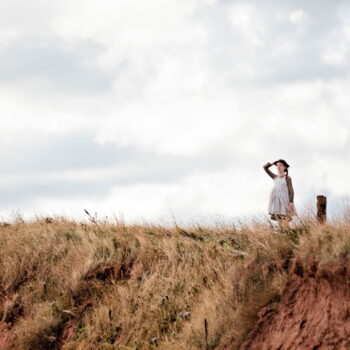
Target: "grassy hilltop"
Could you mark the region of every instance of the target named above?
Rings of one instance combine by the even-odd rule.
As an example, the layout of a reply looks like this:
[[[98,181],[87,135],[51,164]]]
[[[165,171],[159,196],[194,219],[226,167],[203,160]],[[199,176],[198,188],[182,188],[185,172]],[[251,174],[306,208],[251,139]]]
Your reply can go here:
[[[0,229],[0,349],[26,350],[31,349],[181,349],[264,349],[265,317],[270,317],[269,325],[277,324],[277,313],[265,311],[283,307],[292,307],[293,302],[283,303],[297,276],[300,284],[291,297],[295,303],[304,303],[302,320],[295,337],[299,337],[302,330],[313,322],[312,314],[304,315],[309,304],[307,292],[298,298],[298,291],[312,280],[314,290],[328,278],[324,271],[321,275],[322,266],[339,266],[340,271],[335,294],[341,285],[345,290],[336,298],[345,298],[349,290],[350,220],[349,210],[345,210],[336,220],[320,226],[311,215],[302,214],[298,225],[283,235],[267,221],[253,220],[249,223],[240,225],[220,224],[210,225],[194,224],[188,227],[175,225],[164,226],[153,224],[126,224],[120,220],[113,222],[99,221],[84,223],[61,217],[43,218],[28,221],[18,218],[14,223],[2,223]],[[330,326],[329,320],[320,319],[329,331],[339,335],[338,344],[340,349],[346,344],[338,325]],[[277,325],[273,330],[276,341],[284,335]],[[323,294],[316,293],[313,309]],[[345,300],[341,310],[348,307],[350,319],[350,307]],[[328,333],[322,331],[318,337],[325,338]],[[321,318],[328,317],[323,309]],[[289,339],[291,345],[295,339]]]

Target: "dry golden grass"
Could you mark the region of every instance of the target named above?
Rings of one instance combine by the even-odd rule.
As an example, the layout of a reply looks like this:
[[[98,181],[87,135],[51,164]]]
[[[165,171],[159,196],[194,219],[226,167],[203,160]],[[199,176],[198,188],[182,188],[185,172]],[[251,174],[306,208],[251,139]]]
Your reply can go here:
[[[299,214],[299,223],[286,234],[282,234],[267,220],[254,218],[248,223],[230,224],[218,222],[211,225],[193,224],[189,226],[148,224],[126,224],[122,221],[92,220],[89,224],[60,217],[46,218],[24,221],[19,218],[11,224],[2,223],[0,229],[0,320],[7,324],[14,336],[7,348],[20,350],[39,349],[193,349],[238,349],[256,320],[257,312],[268,303],[279,298],[287,280],[287,273],[275,262],[294,257],[323,261],[348,258],[350,249],[350,223],[346,209],[344,215],[323,225],[317,224],[310,213]],[[205,320],[207,320],[207,335],[205,329]]]

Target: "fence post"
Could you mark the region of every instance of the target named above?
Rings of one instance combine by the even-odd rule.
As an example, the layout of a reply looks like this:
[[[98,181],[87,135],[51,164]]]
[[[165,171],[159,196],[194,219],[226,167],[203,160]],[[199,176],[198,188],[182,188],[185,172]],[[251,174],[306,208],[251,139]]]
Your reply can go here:
[[[326,209],[327,199],[325,196],[321,195],[317,195],[317,219],[319,223],[324,223],[326,220]]]

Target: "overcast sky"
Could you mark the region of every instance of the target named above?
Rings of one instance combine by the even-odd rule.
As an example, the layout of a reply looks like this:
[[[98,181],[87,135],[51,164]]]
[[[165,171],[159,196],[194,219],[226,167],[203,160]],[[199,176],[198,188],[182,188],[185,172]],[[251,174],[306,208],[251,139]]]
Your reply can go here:
[[[51,0],[0,0],[0,214],[3,220],[19,210],[25,215],[58,214],[84,218],[83,208],[99,215],[123,215],[125,220],[153,220],[173,216],[181,221],[216,216],[228,218],[267,214],[268,197],[274,182],[261,167],[267,162],[283,158],[290,164],[289,173],[294,184],[296,210],[300,210],[309,203],[316,206],[316,194],[326,194],[330,213],[349,195],[350,164],[350,69],[350,2],[334,0],[291,1],[167,0]]]

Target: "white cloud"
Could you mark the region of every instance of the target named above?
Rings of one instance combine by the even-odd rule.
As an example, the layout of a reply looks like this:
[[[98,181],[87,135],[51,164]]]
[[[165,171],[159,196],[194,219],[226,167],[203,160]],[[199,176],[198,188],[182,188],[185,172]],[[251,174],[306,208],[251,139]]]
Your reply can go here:
[[[6,28],[8,29],[1,30],[0,33],[0,49],[3,49],[7,47],[10,41],[18,37],[19,35],[17,30],[10,28]]]
[[[347,45],[346,44],[342,44],[335,46],[336,45],[331,45],[327,47],[322,55],[322,57],[323,61],[329,64],[336,65],[342,65],[347,62],[346,61]]]
[[[304,23],[310,20],[310,18],[308,14],[301,9],[299,9],[290,13],[289,18],[291,22],[295,24],[299,24]]]
[[[231,217],[260,211],[266,214],[267,198],[271,183],[261,167],[265,163],[281,157],[290,161],[297,206],[319,191],[325,190],[329,196],[343,196],[347,171],[340,168],[349,161],[349,96],[350,88],[347,66],[350,23],[346,15],[347,3],[335,4],[311,1],[296,9],[288,2],[232,2],[188,0],[114,1],[55,1],[49,4],[38,0],[28,5],[5,1],[0,4],[0,109],[0,158],[3,170],[0,176],[2,187],[0,212],[5,214],[9,202],[30,211],[42,210],[80,213],[84,207],[100,212],[123,211],[128,218],[140,216],[154,218],[171,213],[186,218],[196,215],[222,214]],[[327,164],[342,172],[338,180]],[[75,135],[88,135],[74,141]]]
[[[232,25],[234,29],[240,31],[244,38],[249,41],[252,45],[257,46],[264,46],[265,27],[263,21],[263,19],[257,10],[253,5],[249,5],[242,3],[237,3],[232,5],[229,9],[229,17],[231,21]]]

